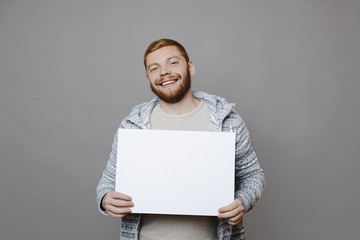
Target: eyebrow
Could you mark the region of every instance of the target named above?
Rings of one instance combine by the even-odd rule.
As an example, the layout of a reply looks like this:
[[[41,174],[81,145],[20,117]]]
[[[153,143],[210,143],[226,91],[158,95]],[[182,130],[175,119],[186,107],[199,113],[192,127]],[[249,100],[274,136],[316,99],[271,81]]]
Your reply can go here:
[[[173,56],[172,56],[166,59],[166,61],[168,61],[173,58],[181,59],[178,57],[180,56],[175,56],[177,55]],[[155,63],[157,62],[153,63],[152,63],[148,65],[147,70],[152,66],[155,65],[159,65],[159,63]]]

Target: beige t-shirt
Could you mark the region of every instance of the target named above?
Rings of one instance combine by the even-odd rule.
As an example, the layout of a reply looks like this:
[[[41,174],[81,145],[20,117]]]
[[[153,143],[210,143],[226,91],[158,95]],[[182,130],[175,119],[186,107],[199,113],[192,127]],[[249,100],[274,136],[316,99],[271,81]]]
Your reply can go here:
[[[198,131],[210,131],[210,111],[207,106],[203,101],[200,101],[200,104],[192,111],[188,113],[181,115],[168,114],[161,109],[159,104],[154,107],[151,114],[151,128],[157,130],[175,130]]]
[[[139,237],[140,240],[178,240],[182,239],[191,240],[217,240],[217,218],[213,216],[198,216],[176,215],[144,214],[142,214],[141,223],[142,224]],[[165,113],[160,107],[160,105],[155,106],[151,114],[151,121],[152,129],[163,130],[179,130],[202,131],[210,131],[210,112],[207,106],[201,101],[197,108],[193,110],[193,111],[183,115],[173,115]]]

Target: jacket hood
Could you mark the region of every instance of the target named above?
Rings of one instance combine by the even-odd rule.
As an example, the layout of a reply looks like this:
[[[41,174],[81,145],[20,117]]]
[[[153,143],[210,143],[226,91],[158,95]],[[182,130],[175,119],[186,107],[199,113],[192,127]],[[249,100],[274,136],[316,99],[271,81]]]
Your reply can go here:
[[[226,99],[218,96],[199,91],[193,91],[193,95],[194,97],[203,101],[207,104],[212,115],[216,120],[222,122],[226,116],[230,113],[232,109],[235,105],[234,103],[228,103]]]

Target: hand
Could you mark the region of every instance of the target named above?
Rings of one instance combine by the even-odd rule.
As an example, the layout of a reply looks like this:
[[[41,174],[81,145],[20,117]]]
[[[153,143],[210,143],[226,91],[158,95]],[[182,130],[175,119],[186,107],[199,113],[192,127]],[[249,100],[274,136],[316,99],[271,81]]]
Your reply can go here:
[[[231,225],[235,225],[241,222],[242,218],[244,214],[244,207],[240,199],[236,198],[232,203],[226,206],[219,209],[218,211],[219,213],[218,218],[223,219],[227,219],[229,224]]]
[[[132,207],[135,205],[134,204],[131,197],[125,194],[119,192],[113,191],[109,191],[111,192],[106,193],[103,198],[102,201],[102,205],[103,207],[110,216],[118,218],[122,218],[126,216],[127,214],[131,213],[131,209],[128,207]]]

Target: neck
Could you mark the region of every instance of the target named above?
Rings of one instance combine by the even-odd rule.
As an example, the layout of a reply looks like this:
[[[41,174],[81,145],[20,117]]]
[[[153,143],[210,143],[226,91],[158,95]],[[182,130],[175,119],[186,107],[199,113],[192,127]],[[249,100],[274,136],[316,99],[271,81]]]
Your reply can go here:
[[[192,95],[192,93],[191,88],[182,100],[176,103],[168,103],[161,100],[160,101],[160,106],[163,111],[169,114],[180,115],[185,114],[192,111],[193,110],[199,105],[200,101],[200,100],[195,99]]]

